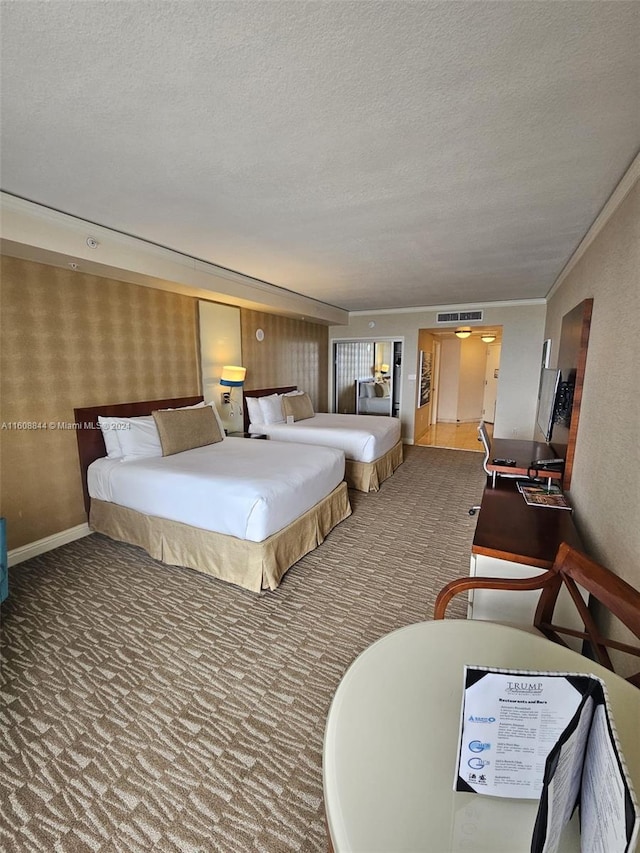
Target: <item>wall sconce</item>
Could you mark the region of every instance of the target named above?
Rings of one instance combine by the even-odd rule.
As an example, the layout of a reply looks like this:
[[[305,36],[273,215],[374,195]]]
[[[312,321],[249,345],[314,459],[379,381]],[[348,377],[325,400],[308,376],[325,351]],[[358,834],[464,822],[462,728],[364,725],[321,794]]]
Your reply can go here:
[[[482,341],[488,344],[493,342],[496,340],[496,336],[492,334],[483,334],[481,338]]]
[[[220,380],[220,385],[231,389],[243,386],[246,374],[246,367],[227,365],[222,367],[222,374]],[[234,417],[234,410],[235,404],[232,398],[232,390],[224,391],[221,396],[222,405],[231,405],[230,417]]]
[[[461,327],[455,330],[455,335],[461,339],[465,339],[469,337],[472,333],[471,327]]]

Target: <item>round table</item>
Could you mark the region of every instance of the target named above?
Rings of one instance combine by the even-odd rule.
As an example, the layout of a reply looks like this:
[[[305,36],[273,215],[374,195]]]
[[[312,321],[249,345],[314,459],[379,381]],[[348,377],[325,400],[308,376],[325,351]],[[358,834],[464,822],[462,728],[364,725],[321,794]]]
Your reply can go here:
[[[386,635],[364,651],[346,672],[334,696],[326,724],[323,760],[324,797],[329,833],[335,853],[403,853],[465,851],[493,853],[529,853],[538,801],[495,798],[453,791],[458,745],[465,664],[513,669],[592,673],[605,681],[622,750],[636,794],[640,794],[640,691],[625,680],[579,654],[530,632],[489,622],[453,619],[413,624]],[[563,835],[562,851],[579,851],[578,821],[573,819]]]

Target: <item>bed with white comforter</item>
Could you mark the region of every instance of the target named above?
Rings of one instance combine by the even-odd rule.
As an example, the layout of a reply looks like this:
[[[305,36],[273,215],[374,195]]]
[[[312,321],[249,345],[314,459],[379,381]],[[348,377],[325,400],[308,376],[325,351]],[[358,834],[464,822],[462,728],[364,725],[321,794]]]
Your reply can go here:
[[[265,434],[274,441],[292,442],[338,448],[344,452],[346,458],[354,461],[369,463],[374,461],[388,452],[400,441],[401,425],[398,418],[359,415],[320,413],[315,413],[313,417],[290,424],[282,423],[268,425],[264,424],[250,424],[249,432],[253,434]]]
[[[346,481],[344,451],[334,448],[290,445],[225,436],[221,424],[218,434],[208,414],[204,416],[211,430],[206,441],[197,430],[205,407],[200,396],[74,409],[76,432],[85,499],[91,530],[143,548],[154,558],[170,565],[185,566],[257,592],[265,588],[274,589],[291,566],[320,544],[334,527],[351,514]],[[159,437],[155,415],[177,410],[189,433],[188,447],[175,447],[177,432]],[[188,409],[199,409],[201,414],[189,415]]]
[[[312,412],[312,416],[287,423],[279,408],[279,398],[298,395],[292,385],[284,389],[269,389],[265,391],[246,391],[245,396],[249,419],[248,430],[251,435],[266,435],[271,441],[337,448],[345,453],[345,477],[349,486],[365,492],[377,491],[381,483],[390,476],[402,462],[401,422],[398,418],[388,417]],[[259,418],[260,412],[266,417]]]
[[[228,438],[221,442],[165,457],[144,458],[127,461],[106,458],[98,459],[88,467],[89,492],[92,499],[110,502],[144,514],[175,521],[201,529],[260,543],[290,524],[334,490],[344,478],[344,453],[333,448],[290,445]]]

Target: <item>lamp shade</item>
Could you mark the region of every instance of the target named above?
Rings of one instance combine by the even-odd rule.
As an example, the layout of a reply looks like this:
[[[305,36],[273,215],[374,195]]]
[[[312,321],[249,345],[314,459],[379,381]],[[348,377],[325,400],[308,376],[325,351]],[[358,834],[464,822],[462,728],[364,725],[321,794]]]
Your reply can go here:
[[[384,363],[380,365],[380,371],[383,373],[388,373],[389,371],[389,365]]]
[[[246,367],[226,365],[222,369],[222,374],[220,380],[220,385],[231,387],[239,387],[243,385],[246,374]]]
[[[461,327],[455,330],[455,335],[459,338],[464,339],[469,337],[472,333],[471,328],[467,327]]]

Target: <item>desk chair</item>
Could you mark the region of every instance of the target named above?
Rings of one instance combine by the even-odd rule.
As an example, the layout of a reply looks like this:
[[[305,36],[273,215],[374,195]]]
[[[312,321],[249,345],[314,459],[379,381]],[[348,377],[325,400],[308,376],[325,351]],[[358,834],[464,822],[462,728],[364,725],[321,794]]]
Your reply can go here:
[[[522,476],[514,474],[499,473],[489,470],[488,464],[491,454],[491,441],[484,420],[481,420],[478,426],[478,440],[483,443],[484,449],[483,468],[486,474],[492,478],[493,485],[495,485],[496,476],[506,477],[513,479],[515,478],[524,479]],[[480,505],[474,505],[468,511],[471,517],[480,509]]]
[[[443,619],[449,602],[454,596],[472,589],[519,590],[542,590],[532,626],[553,642],[567,646],[561,634],[584,639],[583,654],[615,672],[608,648],[640,658],[640,646],[632,646],[603,636],[581,594],[578,586],[589,592],[590,600],[599,602],[600,620],[609,621],[609,613],[640,641],[640,592],[609,570],[563,542],[558,549],[552,568],[543,574],[535,577],[518,579],[514,578],[469,577],[452,581],[441,590],[435,602],[434,619]],[[584,632],[554,624],[552,620],[556,602],[563,584],[567,588],[584,626]],[[640,688],[640,672],[626,678],[631,683]]]

